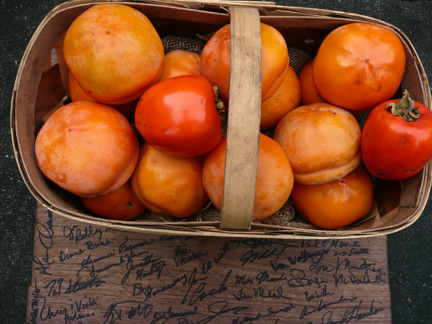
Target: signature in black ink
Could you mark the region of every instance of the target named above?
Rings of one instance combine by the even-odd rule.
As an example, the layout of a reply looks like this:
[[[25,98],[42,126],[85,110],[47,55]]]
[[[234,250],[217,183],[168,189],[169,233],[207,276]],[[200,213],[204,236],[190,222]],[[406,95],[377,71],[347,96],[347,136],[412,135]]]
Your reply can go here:
[[[103,324],[104,323],[111,323],[121,322],[128,319],[132,319],[138,317],[138,316],[144,319],[149,317],[152,311],[153,305],[142,302],[130,300],[131,301],[122,301],[117,303],[113,303],[108,307],[103,316],[104,320]]]
[[[39,319],[42,321],[52,320],[61,317],[65,324],[69,324],[73,323],[78,320],[94,317],[96,313],[88,311],[93,306],[97,305],[96,299],[90,297],[88,302],[84,302],[80,301],[80,303],[75,302],[68,307],[64,307],[56,309],[51,307],[52,306],[47,305],[47,301],[45,297],[42,297],[43,303],[39,315]]]
[[[227,307],[229,306],[228,302],[224,300],[225,301],[221,301],[215,302],[211,304],[207,307],[208,311],[213,315],[211,315],[199,321],[198,320],[198,324],[205,324],[210,322],[220,315],[230,313],[237,315],[241,312],[249,309],[249,307]]]
[[[144,286],[140,283],[135,283],[133,287],[133,290],[132,295],[135,296],[143,296],[145,301],[150,298],[164,292],[166,292],[172,289],[179,284],[186,285],[188,281],[187,275],[185,274],[184,274],[176,278],[170,283],[164,286],[159,287],[155,289],[148,284],[148,285]]]
[[[94,250],[100,247],[106,246],[111,244],[114,243],[114,242],[108,239],[104,239],[106,240],[99,240],[98,242],[94,242],[90,240],[85,242],[87,250]]]
[[[107,259],[112,257],[116,254],[112,251],[108,253],[104,255],[103,255],[93,258],[91,254],[88,254],[86,258],[81,261],[81,268],[79,272],[84,269],[88,269],[90,273],[91,276],[95,276],[96,274],[111,268],[111,266],[109,265],[104,267],[100,269],[96,269],[95,267],[95,263],[99,262],[99,261]]]
[[[228,241],[225,243],[224,244],[222,248],[222,251],[218,252],[217,253],[216,257],[213,258],[213,260],[216,264],[220,262],[224,257],[226,254],[230,249],[230,242]]]
[[[323,240],[317,239],[315,240],[302,240],[301,247],[304,248],[304,247],[311,248],[341,248],[356,247],[360,247],[360,243],[356,240],[352,241],[348,240],[333,239],[329,239]]]
[[[101,273],[110,269],[124,264],[124,260],[122,258],[118,259],[114,262],[102,262],[102,266],[98,266],[99,261],[105,261],[111,259],[116,256],[116,250],[114,249],[109,252],[103,255],[97,257],[93,257],[90,253],[81,262],[81,267],[76,274],[82,275],[85,271],[89,276],[94,277]]]
[[[160,322],[161,323],[165,323],[171,319],[176,318],[178,319],[179,323],[188,323],[185,317],[198,314],[198,307],[195,307],[191,310],[178,312],[180,311],[174,311],[172,306],[169,306],[168,311],[164,312],[155,312],[152,319],[151,324],[152,324]]]
[[[72,279],[69,279],[69,282],[64,293],[67,294],[71,294],[79,292],[89,288],[93,288],[93,287],[97,288],[101,286],[107,282],[101,279],[96,275],[88,280],[83,280],[79,278],[75,281],[72,281]]]
[[[267,283],[286,281],[287,279],[286,275],[283,273],[276,276],[271,276],[266,270],[257,274],[255,278],[259,285],[260,284]]]
[[[59,261],[62,262],[69,260],[84,253],[87,250],[80,248],[77,251],[69,252],[67,248],[63,251],[64,250],[60,251],[59,256]]]
[[[347,256],[349,257],[355,255],[365,254],[369,254],[369,249],[367,248],[359,248],[353,247],[348,251],[336,251],[334,252],[334,256]]]
[[[267,289],[262,287],[258,287],[253,289],[254,294],[255,298],[270,299],[268,298],[279,299],[284,299],[288,300],[293,299],[290,297],[285,295],[284,293],[284,289],[283,287],[279,287],[275,290]]]
[[[289,264],[282,262],[278,262],[275,260],[270,260],[270,264],[273,270],[278,271],[276,270],[281,270],[290,268],[290,264]],[[295,262],[291,262],[291,264],[295,264]]]
[[[273,248],[268,248],[264,250],[258,251],[254,249],[249,250],[240,257],[240,261],[242,262],[242,266],[244,266],[248,263],[252,263],[257,260],[259,260],[273,258],[272,261],[277,260],[283,253],[287,247],[288,246],[283,246],[281,250],[277,247]]]
[[[291,300],[292,298],[288,296],[285,295],[283,287],[279,287],[274,290],[261,287],[256,288],[248,289],[243,288],[239,289],[238,294],[233,294],[234,298],[239,301],[246,299],[258,299],[256,298],[265,299],[282,299]]]
[[[59,279],[54,279],[49,282],[48,283],[44,288],[46,291],[48,288],[48,296],[54,296],[62,293],[62,286],[64,279],[62,278],[57,278]]]
[[[186,285],[187,283],[188,288],[181,302],[182,305],[186,303],[189,294],[192,289],[192,287],[198,283],[203,282],[203,280],[205,285],[205,280],[209,277],[197,277],[197,268],[194,268],[191,273],[189,276],[188,276]],[[188,304],[191,305],[191,303]]]
[[[298,244],[282,242],[280,240],[264,239],[243,239],[242,238],[238,239],[232,240],[233,243],[237,243],[238,247],[242,245],[244,245],[252,249],[267,248],[273,246],[280,246],[283,248],[290,247],[294,247],[294,248],[298,247]]]
[[[358,304],[352,308],[348,310],[347,309],[339,320],[333,319],[333,315],[332,311],[328,311],[322,316],[321,323],[324,324],[339,324],[348,323],[352,321],[360,321],[364,319],[377,314],[384,311],[386,309],[379,307],[374,307],[375,300],[372,300],[370,305],[369,310],[361,312],[360,310],[362,306],[363,300],[360,300]]]
[[[322,261],[323,257],[329,253],[329,249],[328,248],[324,248],[316,251],[311,251],[306,249],[302,249],[298,258],[297,256],[297,261],[300,262],[306,263],[310,259],[313,264],[318,264]]]
[[[253,323],[261,319],[266,318],[282,313],[287,313],[289,312],[296,307],[296,305],[291,303],[290,303],[285,306],[285,307],[278,309],[274,309],[273,307],[269,307],[266,312],[262,313],[260,312],[259,311],[257,315],[252,317],[248,316],[240,317],[235,318],[232,322],[234,324],[241,324],[250,322]],[[278,323],[278,320],[276,320],[276,323]]]
[[[235,286],[240,285],[245,285],[252,284],[254,283],[254,279],[246,275],[236,275],[235,278]]]
[[[183,252],[179,252],[180,247],[177,247],[176,252],[175,250],[175,255],[174,259],[176,267],[182,266],[186,264],[202,257],[208,255],[208,250],[202,251],[195,251],[190,248],[187,249],[187,253],[183,248]]]
[[[122,285],[125,284],[131,272],[135,271],[136,276],[136,280],[141,280],[152,274],[156,274],[156,278],[159,279],[162,273],[163,268],[167,264],[159,257],[155,258],[153,253],[144,252],[148,255],[146,257],[142,258],[140,262],[136,263],[134,259],[128,256],[126,258],[127,262],[126,263],[126,269],[127,271],[123,278],[121,282]]]
[[[342,294],[339,299],[331,302],[325,302],[321,299],[317,307],[314,307],[304,306],[300,315],[300,319],[302,319],[307,316],[314,313],[319,312],[333,305],[335,305],[348,302],[352,302],[357,300],[357,297],[344,297]]]
[[[100,241],[101,241],[103,233],[107,231],[107,229],[96,228],[90,225],[83,228],[83,229],[78,225],[72,225],[70,226],[64,226],[63,229],[63,236],[68,239],[72,241],[76,244],[80,242],[81,241],[92,238],[96,238]]]
[[[308,278],[303,270],[295,269],[291,269],[289,273],[290,273],[290,278],[287,282],[290,287],[304,287],[308,286],[315,285],[319,288],[324,284],[328,282],[324,279],[321,279],[317,277]]]
[[[337,273],[341,270],[365,270],[367,269],[376,272],[380,271],[379,269],[375,269],[373,266],[377,265],[374,263],[368,263],[368,262],[365,258],[361,259],[363,260],[361,264],[359,265],[354,265],[352,264],[350,259],[348,258],[343,258],[343,259],[338,256],[336,265],[335,270],[336,274]]]
[[[183,274],[175,279],[170,283],[164,286],[158,288],[153,291],[152,295],[155,296],[159,294],[160,293],[165,292],[173,288],[178,284],[181,283],[184,287],[187,283],[188,279],[186,274]]]
[[[316,274],[321,273],[330,273],[334,272],[334,267],[329,265],[314,264],[310,264],[309,266],[309,270],[312,271],[314,271]]]
[[[307,302],[309,302],[313,300],[323,298],[325,297],[334,295],[334,293],[332,292],[327,291],[327,285],[325,284],[323,288],[319,291],[315,290],[314,292],[310,293],[306,291],[304,294]]]
[[[380,270],[373,270],[365,269],[362,274],[356,274],[348,270],[349,277],[345,276],[343,273],[338,275],[333,274],[335,282],[336,287],[341,284],[345,285],[350,284],[358,285],[365,284],[372,284],[387,283],[383,276]]]
[[[36,256],[33,257],[33,261],[35,264],[35,270],[39,271],[42,274],[47,275],[51,275],[50,271],[49,273],[48,271],[51,265],[54,264],[54,261],[51,261],[47,262],[42,259],[44,258],[40,258]]]
[[[285,282],[291,287],[305,287],[315,285],[320,289],[321,285],[327,283],[326,279],[321,279],[317,277],[310,277],[312,278],[307,277],[306,272],[300,269],[291,269],[288,273],[289,275],[282,273],[276,276],[271,276],[267,271],[263,271],[257,274],[255,278],[259,284],[268,283],[281,282]]]
[[[42,247],[44,250],[43,256],[39,257],[35,256],[34,255],[33,260],[36,265],[35,270],[39,271],[41,274],[50,275],[52,274],[47,271],[54,262],[53,260],[50,260],[49,251],[52,247],[54,242],[53,217],[52,212],[48,210],[48,219],[45,223],[37,222],[36,227],[36,234]]]
[[[41,295],[41,291],[38,287],[37,283],[37,279],[35,279],[33,292],[31,294],[32,297],[31,302],[31,312],[29,315],[30,323],[32,324],[36,324],[37,322],[38,315],[39,311],[39,303],[43,296]]]
[[[189,298],[188,304],[192,306],[198,301],[202,301],[209,297],[221,294],[227,290],[227,282],[232,272],[232,268],[228,271],[220,284],[218,288],[214,288],[207,290],[207,283],[206,281],[207,277],[196,278],[197,268],[195,268],[192,273],[188,281],[188,289],[181,303],[184,304]],[[191,296],[189,297],[190,292]]]
[[[125,252],[130,252],[137,248],[145,247],[146,246],[151,245],[154,241],[154,239],[143,240],[137,243],[133,244],[127,244],[129,240],[129,239],[127,236],[124,241],[119,245],[118,252],[121,254]]]
[[[98,287],[105,283],[105,281],[98,278],[98,276],[93,276],[90,280],[84,281],[79,278],[75,281],[72,281],[72,279],[69,279],[68,283],[62,278],[54,279],[47,283],[47,285],[43,288],[48,291],[48,296],[54,296],[60,294],[69,294],[78,292],[87,289],[87,288]]]

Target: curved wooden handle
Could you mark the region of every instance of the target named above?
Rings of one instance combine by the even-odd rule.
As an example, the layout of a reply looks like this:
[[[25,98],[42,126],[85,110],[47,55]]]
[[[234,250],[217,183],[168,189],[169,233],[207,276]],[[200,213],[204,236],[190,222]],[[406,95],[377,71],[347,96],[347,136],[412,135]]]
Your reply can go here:
[[[255,196],[256,180],[258,161],[261,103],[261,42],[260,19],[258,10],[254,8],[231,6],[230,10],[231,20],[231,50],[230,73],[230,94],[228,114],[227,146],[225,166],[224,194],[221,215],[221,228],[230,229],[249,229],[252,221]]]

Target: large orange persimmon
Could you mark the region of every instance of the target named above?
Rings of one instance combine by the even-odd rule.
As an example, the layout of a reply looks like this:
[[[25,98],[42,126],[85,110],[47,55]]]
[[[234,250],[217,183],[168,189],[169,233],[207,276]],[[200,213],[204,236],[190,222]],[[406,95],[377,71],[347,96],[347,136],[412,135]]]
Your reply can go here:
[[[199,211],[208,202],[208,197],[204,189],[202,181],[202,175],[203,157],[192,157],[188,158],[180,157],[175,157],[161,152],[153,148],[149,144],[145,143],[142,147],[138,164],[131,180],[132,187],[136,195],[147,208],[155,213],[182,218],[190,216]]]
[[[277,212],[286,202],[290,195],[293,185],[293,173],[289,162],[280,145],[266,135],[260,134],[258,166],[253,217],[254,220],[259,220],[270,216]],[[214,150],[208,154],[205,160],[203,171],[203,183],[210,199],[217,209],[222,210],[224,172],[226,151],[226,138],[224,138]]]
[[[396,92],[399,87],[405,71],[405,54],[403,45],[399,37],[392,31],[386,27],[369,23],[350,23],[337,28],[328,34],[320,45],[313,64],[313,78],[319,94],[329,102],[335,105],[352,110],[365,110],[370,109],[382,102],[391,98]]]
[[[61,187],[79,196],[90,197],[105,194],[122,186],[131,176],[138,160],[139,152],[139,146],[137,138],[131,124],[120,112],[113,108],[99,103],[87,101],[80,101],[71,103],[54,112],[45,123],[37,135],[35,145],[35,150],[37,162],[43,174],[49,179]]]
[[[88,9],[75,19],[66,32],[63,47],[65,61],[80,85],[89,95],[99,102],[113,105],[125,103],[138,99],[145,90],[158,79],[161,70],[164,51],[161,39],[151,22],[143,13],[131,7],[120,4],[97,4]]]
[[[361,129],[355,117],[345,109],[324,103],[317,103],[296,108],[283,117],[276,127],[274,138],[283,148],[293,169],[295,182],[305,184],[319,184],[341,178],[356,168],[361,161],[360,146]]]
[[[295,184],[292,193],[291,197],[296,208],[304,218],[308,220],[313,224],[321,228],[328,229],[337,229],[351,224],[363,217],[370,211],[373,205],[374,193],[373,183],[369,175],[361,164],[360,166],[340,179],[334,180],[326,183],[314,185],[309,185]]]
[[[209,79],[212,84],[218,87],[220,97],[224,100],[228,100],[229,96],[230,53],[231,45],[230,25],[228,24],[218,30],[205,45],[201,53],[200,66],[200,73]],[[262,61],[262,100],[266,99],[273,94],[282,82],[284,77],[284,73],[289,62],[288,49],[284,38],[275,28],[261,22]]]

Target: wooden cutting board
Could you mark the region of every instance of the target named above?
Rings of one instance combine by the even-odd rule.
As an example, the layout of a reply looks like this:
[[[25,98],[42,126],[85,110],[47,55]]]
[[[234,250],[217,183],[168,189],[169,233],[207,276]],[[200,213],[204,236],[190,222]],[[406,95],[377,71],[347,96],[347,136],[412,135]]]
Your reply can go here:
[[[246,323],[323,323],[327,324],[356,323],[391,323],[391,308],[387,258],[387,237],[338,240],[303,240],[239,239],[150,235],[115,230],[72,221],[49,211],[38,204],[35,229],[33,275],[28,294],[27,323],[58,323],[73,324],[96,323],[174,323],[178,324],[231,323],[235,324]]]

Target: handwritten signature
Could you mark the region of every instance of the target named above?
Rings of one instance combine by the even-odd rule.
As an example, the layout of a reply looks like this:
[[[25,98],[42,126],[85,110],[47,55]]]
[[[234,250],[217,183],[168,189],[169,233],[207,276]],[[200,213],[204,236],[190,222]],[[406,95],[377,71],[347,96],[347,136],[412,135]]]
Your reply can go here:
[[[51,260],[49,253],[50,249],[53,247],[54,241],[53,216],[52,212],[48,210],[46,222],[37,222],[36,227],[36,235],[44,251],[42,257],[36,256],[33,257],[33,261],[35,264],[35,270],[39,271],[41,274],[48,275],[52,275],[48,271],[51,265],[54,264],[54,260]]]

